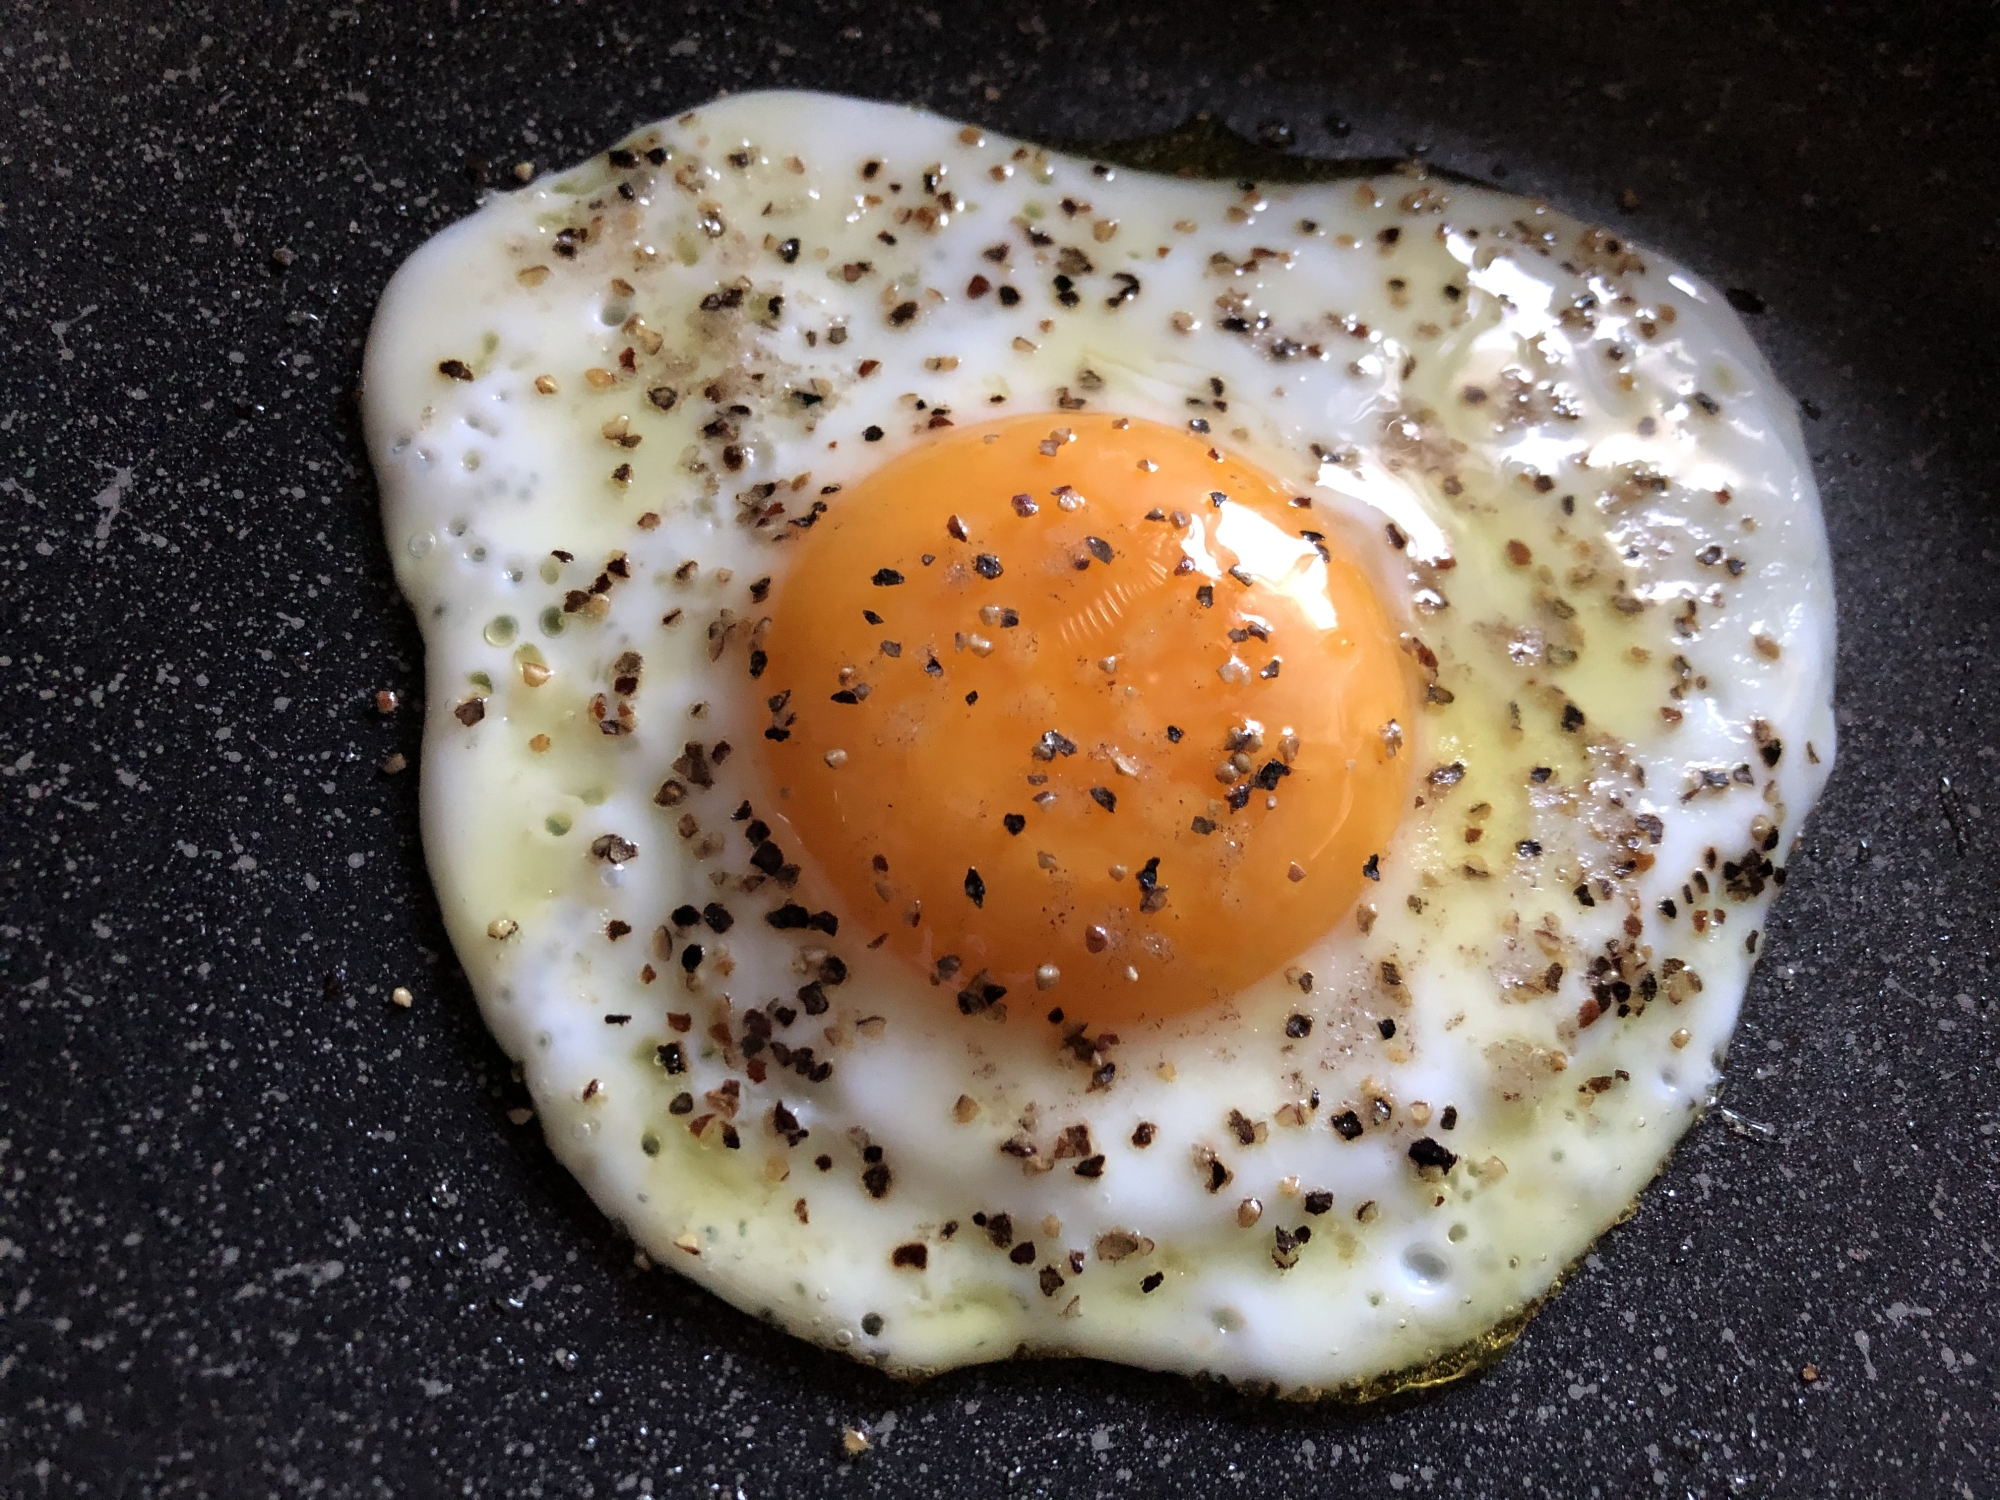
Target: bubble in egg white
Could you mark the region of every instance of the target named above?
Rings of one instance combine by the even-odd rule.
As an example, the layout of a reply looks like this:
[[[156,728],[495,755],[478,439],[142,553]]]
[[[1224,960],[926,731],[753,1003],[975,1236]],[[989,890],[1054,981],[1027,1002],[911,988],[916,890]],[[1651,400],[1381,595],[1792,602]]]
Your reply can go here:
[[[1413,1279],[1421,1286],[1427,1289],[1450,1279],[1450,1263],[1438,1252],[1430,1247],[1419,1245],[1406,1250],[1402,1258],[1405,1267]]]

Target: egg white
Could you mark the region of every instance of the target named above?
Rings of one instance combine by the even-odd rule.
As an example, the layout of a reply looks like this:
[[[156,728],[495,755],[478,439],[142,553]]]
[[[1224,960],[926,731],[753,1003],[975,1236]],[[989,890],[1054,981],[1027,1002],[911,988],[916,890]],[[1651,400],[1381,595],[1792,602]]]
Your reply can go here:
[[[1524,199],[1418,177],[1254,189],[1109,169],[904,108],[798,93],[743,94],[634,133],[624,149],[499,197],[416,252],[385,292],[366,358],[365,411],[391,552],[426,639],[425,845],[451,936],[498,1041],[520,1061],[552,1149],[653,1259],[803,1336],[907,1373],[1044,1350],[1310,1390],[1366,1392],[1451,1373],[1491,1351],[1649,1180],[1714,1089],[1776,879],[1724,880],[1754,836],[1780,867],[1833,762],[1831,576],[1816,494],[1790,403],[1725,301],[1691,272]],[[1214,439],[1314,497],[1313,524],[1359,550],[1436,666],[1434,702],[1404,731],[1415,795],[1361,914],[1210,1015],[1119,1038],[1115,1084],[1097,1091],[1030,1006],[1002,1024],[967,1020],[866,943],[872,914],[846,911],[833,947],[850,966],[830,1013],[791,1029],[836,1066],[827,1081],[742,1082],[736,1150],[666,1108],[743,1075],[742,1058],[706,1034],[723,991],[742,1008],[797,989],[796,940],[760,920],[782,896],[717,886],[748,852],[728,814],[742,799],[783,828],[747,753],[765,718],[734,641],[712,662],[711,625],[757,618],[750,581],[786,577],[790,527],[819,495],[922,440],[940,406],[957,422],[1058,406],[1059,390],[1100,410],[1210,427]],[[1579,1022],[1592,959],[1632,915],[1659,991],[1641,1013]],[[699,991],[650,945],[672,908],[721,899],[738,923],[712,934]],[[651,800],[689,739],[738,747],[699,796],[670,812]],[[643,657],[630,734],[604,735],[592,714],[625,651]],[[753,368],[730,470],[703,386]],[[1018,1266],[971,1220],[1004,1212],[1037,1256]],[[1105,1169],[1086,1179],[1054,1143],[1081,1123]],[[789,1148],[768,1123],[779,1098],[811,1134]],[[979,274],[1020,288],[1017,307],[966,294]],[[616,553],[629,573],[564,615]],[[862,1183],[867,1144],[893,1172],[879,1198]],[[1420,1172],[1409,1148],[1428,1138],[1457,1160]],[[662,1042],[682,1043],[690,1071],[669,1077],[655,1059]],[[794,899],[832,905],[809,860]],[[1275,1231],[1311,1227],[1288,1269]],[[700,310],[743,276],[743,309]],[[1351,1108],[1368,1128],[1350,1143],[1329,1122]],[[920,1243],[925,1269],[892,1265],[894,1247]],[[760,530],[742,515],[773,500],[788,508]],[[522,647],[552,675],[526,682]],[[1010,242],[1005,273],[980,252]]]

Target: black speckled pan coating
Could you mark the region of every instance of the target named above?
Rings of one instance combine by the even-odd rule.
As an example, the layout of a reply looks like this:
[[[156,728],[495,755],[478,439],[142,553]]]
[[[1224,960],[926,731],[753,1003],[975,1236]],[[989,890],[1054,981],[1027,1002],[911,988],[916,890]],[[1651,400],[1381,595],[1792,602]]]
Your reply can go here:
[[[0,1037],[0,1493],[11,1495],[933,1495],[1248,1494],[1987,1495],[2000,1472],[1994,1307],[2000,1243],[1995,886],[2000,830],[1995,481],[2000,469],[2000,88],[1990,7],[1532,7],[1526,20],[1439,6],[988,6],[630,5],[139,6],[13,6],[0,33]],[[780,1336],[673,1278],[645,1272],[546,1153],[447,953],[417,848],[414,774],[377,769],[417,750],[418,637],[390,582],[350,393],[373,300],[399,259],[523,161],[562,163],[716,91],[777,85],[869,93],[1043,138],[1110,140],[1161,131],[1205,108],[1247,135],[1281,121],[1301,152],[1426,158],[1623,226],[1763,305],[1751,324],[1806,410],[1840,586],[1842,761],[1770,930],[1718,1111],[1500,1366],[1460,1385],[1363,1409],[1282,1406],[1124,1369],[1047,1362],[981,1369],[906,1388]],[[874,1446],[850,1460],[840,1433],[867,1422]]]

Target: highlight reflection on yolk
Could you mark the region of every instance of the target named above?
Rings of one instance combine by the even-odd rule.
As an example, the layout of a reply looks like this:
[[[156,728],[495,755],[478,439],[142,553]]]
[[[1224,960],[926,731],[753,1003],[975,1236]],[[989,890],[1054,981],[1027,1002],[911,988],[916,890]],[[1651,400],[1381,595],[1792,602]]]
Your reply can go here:
[[[765,641],[771,725],[761,745],[777,807],[841,897],[844,917],[911,961],[963,1010],[1061,1006],[1071,1019],[1098,1022],[1172,1016],[1212,1003],[1285,965],[1348,913],[1399,815],[1406,779],[1389,722],[1410,723],[1412,697],[1397,632],[1362,573],[1270,477],[1191,434],[1149,422],[1078,414],[1057,425],[1047,414],[943,431],[850,488],[799,542]]]

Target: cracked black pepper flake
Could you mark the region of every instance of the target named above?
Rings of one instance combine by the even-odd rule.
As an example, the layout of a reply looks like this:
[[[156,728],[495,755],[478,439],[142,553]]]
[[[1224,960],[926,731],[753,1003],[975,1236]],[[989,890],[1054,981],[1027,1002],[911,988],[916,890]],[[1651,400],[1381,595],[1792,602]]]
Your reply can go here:
[[[1408,1149],[1408,1157],[1420,1172],[1434,1169],[1442,1174],[1448,1172],[1457,1164],[1458,1156],[1433,1138],[1425,1136],[1412,1143]]]
[[[616,865],[622,864],[635,859],[639,851],[635,844],[615,834],[604,834],[593,840],[589,852],[595,857]]]
[[[1573,703],[1566,703],[1563,709],[1561,721],[1563,730],[1573,734],[1583,727],[1586,721],[1584,713]]]
[[[974,560],[974,570],[980,577],[991,580],[1000,577],[1004,570],[1000,561],[996,555],[989,553],[979,553]]]
[[[892,1265],[900,1269],[926,1270],[928,1261],[928,1249],[924,1244],[913,1242],[897,1246],[892,1252]]]
[[[1032,1264],[1037,1258],[1035,1246],[1031,1241],[1025,1241],[1013,1247],[1009,1254],[1009,1260],[1014,1264],[1024,1266]]]
[[[1018,835],[1024,830],[1026,821],[1025,816],[1017,813],[1010,813],[1003,816],[1003,824],[1010,835]]]
[[[1038,1283],[1045,1297],[1051,1297],[1065,1285],[1065,1279],[1054,1265],[1045,1265],[1038,1274]]]
[[[1312,1019],[1304,1014],[1292,1014],[1285,1024],[1285,1034],[1292,1039],[1302,1039],[1310,1034],[1313,1026]]]
[[[1447,1105],[1440,1114],[1439,1121],[1440,1128],[1447,1131],[1455,1129],[1458,1118],[1458,1111],[1455,1105]]]
[[[862,436],[864,440],[871,443],[879,441],[885,435],[881,426],[871,425],[864,429]]]
[[[1304,1196],[1303,1205],[1305,1212],[1312,1215],[1323,1215],[1331,1210],[1334,1202],[1334,1196],[1331,1191],[1322,1189],[1309,1190]]]
[[[773,1130],[785,1140],[788,1146],[794,1147],[809,1136],[810,1132],[799,1124],[797,1117],[781,1100],[773,1105],[771,1120]]]
[[[1156,1271],[1147,1275],[1142,1281],[1140,1285],[1142,1293],[1151,1293],[1164,1283],[1164,1273]]]
[[[1085,546],[1092,556],[1101,563],[1108,564],[1113,560],[1114,552],[1107,540],[1093,535],[1085,537]]]
[[[1379,854],[1371,854],[1364,863],[1362,870],[1364,877],[1370,880],[1380,882]]]
[[[968,868],[964,882],[964,889],[967,896],[973,903],[976,908],[983,908],[986,891],[985,883],[976,868]]]
[[[464,361],[454,358],[449,358],[440,362],[437,367],[439,374],[449,379],[469,382],[475,379],[473,371]]]
[[[1344,1140],[1351,1141],[1358,1139],[1364,1132],[1364,1127],[1357,1113],[1349,1108],[1332,1117],[1330,1124],[1337,1134]]]
[[[704,907],[702,913],[703,920],[710,929],[718,934],[726,933],[734,924],[734,917],[727,909],[718,903],[711,902]]]
[[[685,1072],[685,1060],[681,1045],[677,1042],[667,1042],[656,1047],[655,1059],[668,1075],[678,1075]]]
[[[879,1200],[887,1195],[892,1182],[892,1171],[885,1162],[877,1161],[866,1167],[862,1174],[862,1184],[871,1197]]]
[[[1393,1018],[1385,1017],[1378,1020],[1377,1027],[1380,1036],[1385,1040],[1393,1039],[1397,1032],[1397,1024]]]
[[[957,992],[956,998],[961,1014],[969,1016],[982,1014],[999,1002],[1007,993],[1006,987],[992,981],[988,972],[982,968],[968,984]]]
[[[1289,1231],[1279,1227],[1275,1233],[1274,1261],[1282,1268],[1287,1268],[1296,1261],[1296,1247],[1309,1242],[1312,1234],[1310,1226],[1300,1225]]]
[[[1116,794],[1106,787],[1102,786],[1093,786],[1089,791],[1092,800],[1109,812],[1115,812],[1117,801]]]
[[[905,582],[904,576],[900,571],[885,567],[877,570],[872,576],[871,581],[876,587],[886,587],[899,585]],[[878,620],[872,623],[880,623]]]

